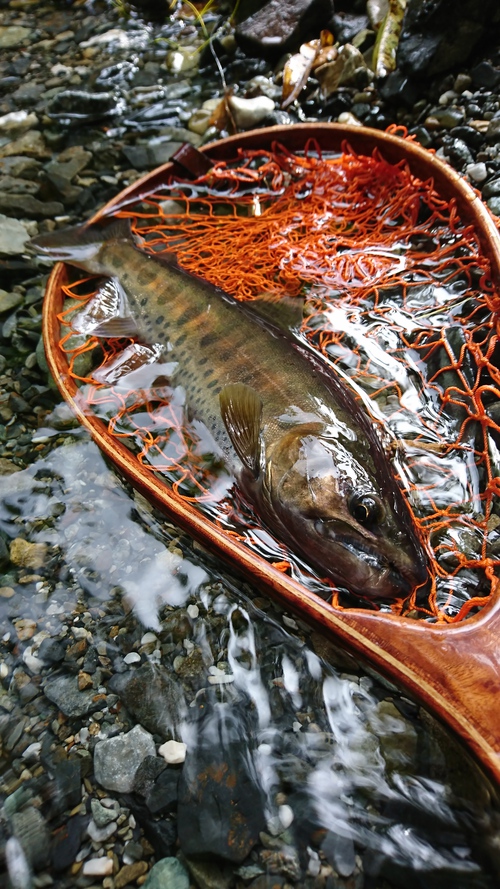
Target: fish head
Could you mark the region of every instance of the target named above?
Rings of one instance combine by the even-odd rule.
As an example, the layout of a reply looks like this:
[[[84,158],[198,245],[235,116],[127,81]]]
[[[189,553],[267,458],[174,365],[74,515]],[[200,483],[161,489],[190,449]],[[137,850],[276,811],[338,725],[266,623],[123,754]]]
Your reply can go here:
[[[260,481],[260,499],[263,512],[277,516],[283,530],[283,537],[313,565],[336,583],[359,595],[371,597],[403,597],[427,580],[426,558],[416,533],[408,507],[393,475],[381,447],[379,456],[385,460],[382,470],[370,469],[370,459],[358,459],[340,436],[331,433],[320,424],[313,423],[297,427],[284,434],[268,451]],[[361,446],[362,453],[367,445],[364,441]]]
[[[127,241],[131,244],[130,221],[126,219],[114,219],[103,226],[85,224],[40,235],[32,239],[26,246],[27,252],[47,259],[54,262],[62,261],[93,274],[106,274],[106,266],[103,262],[103,247],[117,241]]]

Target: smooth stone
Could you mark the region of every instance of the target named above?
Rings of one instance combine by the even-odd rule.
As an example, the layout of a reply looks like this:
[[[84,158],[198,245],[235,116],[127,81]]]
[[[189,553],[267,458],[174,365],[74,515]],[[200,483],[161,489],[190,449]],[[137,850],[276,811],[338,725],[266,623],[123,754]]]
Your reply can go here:
[[[485,200],[495,196],[500,195],[500,176],[495,177],[490,180],[483,186],[482,191],[482,195]]]
[[[485,137],[488,142],[495,144],[500,142],[500,119],[492,119],[489,124],[485,134]]]
[[[13,889],[33,889],[32,873],[27,858],[19,841],[16,836],[10,836],[5,845],[4,853],[7,867],[8,881],[9,886]]]
[[[113,871],[113,860],[105,856],[87,860],[83,865],[82,871],[84,876],[94,876],[103,877],[112,875]]]
[[[32,33],[32,29],[22,26],[0,26],[0,49],[5,49],[14,48],[24,43],[29,38]]]
[[[28,232],[22,223],[16,219],[10,218],[0,213],[0,254],[9,255],[15,255],[22,254],[26,244],[30,239]],[[8,311],[6,309],[1,311]]]
[[[94,771],[96,780],[99,784],[107,789],[129,794],[133,788],[136,772],[146,756],[154,756],[156,752],[154,742],[151,734],[138,725],[130,731],[102,741],[97,743],[94,753]]]
[[[474,163],[468,164],[465,171],[471,180],[476,183],[480,183],[484,181],[487,177],[487,169],[485,163],[480,162],[478,163]]]
[[[487,205],[491,212],[495,215],[500,217],[500,195],[492,197],[487,201]]]
[[[260,96],[248,99],[235,96],[231,96],[228,101],[236,124],[240,129],[250,129],[258,124],[266,118],[275,109],[275,104],[273,100],[265,96]]]
[[[146,803],[152,814],[161,814],[175,810],[177,806],[178,796],[178,787],[180,771],[175,769],[164,769],[157,778],[152,788],[146,798]]]
[[[185,761],[187,748],[186,744],[182,742],[178,742],[174,740],[169,740],[159,747],[158,752],[159,756],[162,756],[166,763],[173,765],[181,764]]]
[[[328,862],[336,869],[340,876],[345,877],[350,877],[354,871],[356,864],[356,855],[354,843],[351,838],[341,836],[332,831],[328,831],[321,845],[321,848]]]
[[[44,691],[46,697],[53,703],[67,716],[71,718],[79,718],[99,708],[99,704],[94,700],[95,694],[93,691],[79,691],[77,677],[73,676],[59,676],[49,679],[45,682]]]
[[[160,860],[151,868],[143,885],[145,889],[179,889],[189,889],[190,882],[188,873],[179,860],[173,857],[168,857]]]

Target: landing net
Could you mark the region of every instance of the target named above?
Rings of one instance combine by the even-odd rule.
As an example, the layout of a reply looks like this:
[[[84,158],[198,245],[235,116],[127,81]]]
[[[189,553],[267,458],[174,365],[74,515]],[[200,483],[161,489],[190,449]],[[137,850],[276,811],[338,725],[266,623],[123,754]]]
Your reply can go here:
[[[241,151],[233,161],[220,162],[196,181],[171,181],[130,209],[122,210],[147,251],[175,253],[181,266],[244,301],[261,295],[306,297],[306,311],[300,335],[351,378],[387,440],[388,455],[411,504],[418,531],[430,557],[431,577],[427,588],[404,600],[363,604],[411,617],[455,623],[482,606],[491,594],[500,563],[500,347],[500,296],[490,280],[488,264],[472,226],[461,221],[454,201],[440,198],[431,179],[425,182],[412,175],[406,163],[389,164],[375,151],[371,157],[357,155],[346,145],[339,156],[324,156],[312,141],[299,156],[276,144],[271,151]],[[185,423],[182,401],[160,368],[152,385],[127,388],[125,372],[142,365],[144,356],[133,341],[102,340],[94,336],[75,337],[69,326],[77,304],[85,303],[94,292],[94,281],[76,281],[64,289],[69,300],[62,315],[61,348],[67,352],[71,372],[81,387],[89,408],[107,420],[109,431],[134,447],[145,471],[161,472],[179,495],[195,502],[226,530],[327,596],[339,608],[361,603],[308,573],[306,567],[259,526],[258,519],[242,504],[200,430]],[[91,352],[96,370],[81,372],[82,355]]]

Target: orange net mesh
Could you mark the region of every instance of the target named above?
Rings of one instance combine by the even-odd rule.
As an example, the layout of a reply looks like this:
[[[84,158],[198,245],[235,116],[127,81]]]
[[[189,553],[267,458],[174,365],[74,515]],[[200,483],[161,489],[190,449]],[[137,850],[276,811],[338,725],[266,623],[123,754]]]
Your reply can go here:
[[[276,144],[273,151],[246,151],[230,162],[220,162],[194,182],[173,181],[118,214],[129,217],[146,251],[175,253],[181,266],[244,301],[265,294],[307,297],[302,334],[329,361],[339,366],[370,399],[374,421],[392,433],[393,463],[412,506],[417,527],[431,557],[432,577],[428,590],[380,607],[402,615],[457,622],[484,604],[491,593],[500,562],[500,382],[499,361],[500,297],[493,285],[473,227],[462,222],[453,201],[444,201],[430,181],[416,179],[405,163],[389,164],[375,151],[372,157],[356,156],[347,145],[339,156],[323,157],[316,144],[310,142],[299,156]],[[85,302],[94,290],[92,281],[76,281],[65,290],[72,301],[62,314],[61,348],[67,351],[71,374],[81,382],[88,406],[108,421],[110,432],[138,446],[137,458],[146,469],[163,473],[179,495],[202,503],[209,515],[227,531],[268,556],[281,571],[291,569],[339,607],[353,604],[349,597],[317,579],[311,580],[302,566],[263,529],[235,492],[224,498],[232,482],[212,454],[201,430],[184,424],[182,407],[165,379],[157,375],[152,388],[115,386],[92,371],[84,374],[77,368],[85,352],[94,352],[94,365],[134,367],[140,361],[130,342],[74,336],[69,327],[77,299]],[[132,350],[124,361],[124,346]]]

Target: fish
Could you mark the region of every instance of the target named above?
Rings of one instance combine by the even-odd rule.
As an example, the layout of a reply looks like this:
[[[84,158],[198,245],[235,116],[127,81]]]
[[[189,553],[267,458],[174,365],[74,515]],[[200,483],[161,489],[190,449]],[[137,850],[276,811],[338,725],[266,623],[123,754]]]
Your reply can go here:
[[[190,417],[203,421],[217,444],[242,493],[271,533],[325,578],[355,594],[370,599],[404,597],[427,582],[429,563],[409,507],[375,426],[346,380],[289,330],[289,324],[275,323],[281,302],[275,304],[270,318],[268,301],[242,303],[206,281],[183,270],[171,255],[147,253],[132,234],[129,219],[115,218],[105,224],[87,224],[34,238],[29,251],[51,260],[62,260],[82,270],[117,281],[124,305],[115,323],[109,322],[108,335],[121,336],[131,333],[130,320],[135,334],[143,343],[163,345],[173,366],[171,384],[183,386]],[[292,300],[284,297],[284,313]]]

